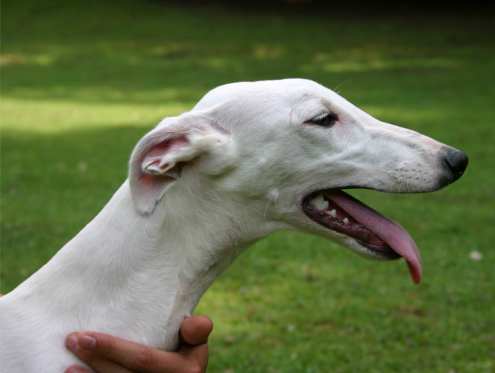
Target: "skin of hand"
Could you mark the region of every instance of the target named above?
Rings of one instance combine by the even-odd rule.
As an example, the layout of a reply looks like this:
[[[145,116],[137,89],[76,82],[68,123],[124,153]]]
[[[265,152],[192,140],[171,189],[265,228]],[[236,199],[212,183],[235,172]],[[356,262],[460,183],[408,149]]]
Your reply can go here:
[[[106,334],[89,331],[71,333],[67,337],[65,342],[66,348],[74,354],[97,373],[129,373],[133,372],[154,373],[199,373],[207,371],[208,353],[207,339],[213,328],[211,320],[204,316],[193,316],[184,319],[181,325],[180,332],[181,344],[177,352],[168,352],[142,345]],[[89,369],[76,365],[66,368],[65,373],[92,373]]]

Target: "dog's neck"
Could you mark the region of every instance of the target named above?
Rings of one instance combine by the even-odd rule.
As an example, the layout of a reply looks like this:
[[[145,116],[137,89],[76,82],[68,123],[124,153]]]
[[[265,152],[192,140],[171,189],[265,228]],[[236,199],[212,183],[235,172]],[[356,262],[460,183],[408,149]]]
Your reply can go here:
[[[97,330],[170,350],[175,348],[177,343],[177,330],[183,318],[193,310],[202,294],[247,244],[275,229],[268,225],[254,224],[247,211],[239,213],[241,206],[223,201],[219,204],[192,192],[187,195],[168,193],[161,207],[150,216],[141,216],[134,208],[129,186],[125,181],[105,207],[81,232],[63,247],[55,257],[14,291],[16,297],[30,303],[38,313],[57,318],[58,322],[68,325],[71,330]],[[235,214],[228,209],[237,209]]]

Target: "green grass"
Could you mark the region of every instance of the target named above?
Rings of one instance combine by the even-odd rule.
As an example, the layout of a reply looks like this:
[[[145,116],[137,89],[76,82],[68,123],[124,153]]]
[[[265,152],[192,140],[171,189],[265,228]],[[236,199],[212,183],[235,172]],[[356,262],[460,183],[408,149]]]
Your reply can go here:
[[[133,143],[162,117],[189,109],[208,89],[229,81],[300,77],[312,78],[336,90],[380,119],[411,127],[467,151],[472,161],[465,177],[444,191],[422,195],[388,195],[370,192],[355,193],[408,228],[422,249],[425,277],[420,287],[411,285],[404,263],[379,263],[363,260],[328,241],[300,234],[275,234],[252,247],[218,280],[201,301],[198,312],[209,314],[216,324],[211,341],[210,369],[214,372],[458,372],[489,373],[495,369],[495,326],[494,173],[495,145],[493,72],[495,68],[493,19],[488,16],[461,15],[358,15],[328,11],[321,14],[239,11],[232,9],[170,6],[155,2],[123,0],[117,3],[99,1],[3,2],[1,67],[1,221],[0,292],[8,292],[50,258],[70,238],[95,215],[126,176],[126,162]],[[475,249],[484,255],[480,261],[471,260],[469,254]]]

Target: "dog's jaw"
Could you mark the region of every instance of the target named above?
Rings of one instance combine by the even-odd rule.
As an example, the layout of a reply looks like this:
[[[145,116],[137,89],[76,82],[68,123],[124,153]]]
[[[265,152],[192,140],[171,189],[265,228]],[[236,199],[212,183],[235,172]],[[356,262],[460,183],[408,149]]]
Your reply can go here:
[[[407,231],[398,224],[341,190],[337,189],[331,189],[314,193],[305,198],[302,204],[302,208],[305,214],[316,223],[332,231],[342,234],[347,238],[354,241],[350,248],[358,248],[358,252],[366,256],[377,259],[396,259],[401,257],[406,260],[413,282],[417,283],[421,281],[422,269],[420,255],[415,242]]]

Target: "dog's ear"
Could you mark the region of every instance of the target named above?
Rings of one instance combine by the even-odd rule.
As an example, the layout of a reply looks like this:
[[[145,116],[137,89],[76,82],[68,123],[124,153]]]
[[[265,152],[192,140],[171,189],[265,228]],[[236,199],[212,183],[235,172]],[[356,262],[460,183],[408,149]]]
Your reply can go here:
[[[166,192],[180,176],[182,168],[195,159],[205,154],[220,153],[228,153],[231,141],[229,133],[208,118],[197,115],[183,115],[176,118],[168,118],[162,121],[139,141],[132,152],[129,164],[129,180],[132,197],[136,208],[139,213],[146,215],[151,214]],[[215,166],[223,167],[226,165],[216,164]],[[221,172],[218,168],[216,171]]]

